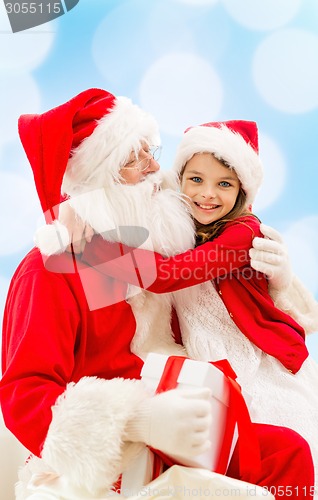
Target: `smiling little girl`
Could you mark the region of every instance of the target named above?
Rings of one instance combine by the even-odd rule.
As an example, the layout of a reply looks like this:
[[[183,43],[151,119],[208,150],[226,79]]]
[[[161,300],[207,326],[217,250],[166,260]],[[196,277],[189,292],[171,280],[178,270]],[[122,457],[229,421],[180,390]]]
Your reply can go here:
[[[211,123],[189,129],[184,135],[176,157],[175,168],[179,174],[182,192],[188,197],[197,229],[197,245],[209,241],[216,246],[215,257],[216,277],[210,281],[174,293],[175,305],[181,329],[182,339],[190,358],[210,361],[227,358],[238,375],[239,384],[252,396],[250,411],[253,421],[290,427],[305,437],[310,444],[315,465],[317,484],[318,464],[318,366],[313,359],[305,355],[304,331],[292,318],[275,307],[268,291],[268,283],[265,275],[255,272],[244,259],[244,241],[247,253],[253,237],[260,235],[260,222],[249,210],[262,179],[262,169],[258,154],[258,140],[257,128],[255,122],[232,121],[223,123]],[[233,260],[231,251],[236,253],[236,263],[229,269],[229,261]],[[240,251],[243,265],[238,265]],[[223,273],[220,269],[220,265],[228,268]]]

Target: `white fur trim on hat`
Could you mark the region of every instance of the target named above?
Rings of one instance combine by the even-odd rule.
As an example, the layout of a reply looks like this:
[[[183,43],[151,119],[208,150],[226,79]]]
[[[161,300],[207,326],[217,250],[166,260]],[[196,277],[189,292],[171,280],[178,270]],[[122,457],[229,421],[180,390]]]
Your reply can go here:
[[[234,169],[238,177],[247,196],[247,205],[253,203],[255,196],[261,184],[263,177],[263,168],[259,157],[255,150],[244,139],[240,134],[232,131],[223,124],[220,128],[216,127],[199,126],[189,129],[184,135],[178,148],[173,168],[179,175],[186,163],[197,153],[212,153],[217,159],[225,161],[228,165]]]
[[[55,254],[59,254],[65,251],[67,247],[70,243],[70,236],[67,228],[62,223],[55,219],[51,224],[44,225],[37,230],[34,237],[35,246],[39,249],[42,255],[49,256]]]
[[[82,142],[74,152],[68,163],[62,186],[62,191],[70,195],[76,195],[90,190],[107,186],[115,179],[118,179],[120,167],[125,164],[132,150],[138,151],[143,140],[149,145],[160,145],[160,138],[158,124],[152,116],[133,103],[127,97],[117,97],[113,109],[101,119],[92,134],[86,138]]]

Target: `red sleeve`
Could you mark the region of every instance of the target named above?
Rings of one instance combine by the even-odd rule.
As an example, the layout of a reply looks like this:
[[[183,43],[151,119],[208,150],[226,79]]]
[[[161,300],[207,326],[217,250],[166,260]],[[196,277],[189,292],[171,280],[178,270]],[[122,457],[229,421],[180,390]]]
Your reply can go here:
[[[71,379],[74,366],[74,357],[75,333],[78,329],[79,316],[74,299],[64,280],[57,275],[44,271],[32,270],[12,282],[4,314],[3,343],[3,377],[0,383],[0,398],[4,419],[7,426],[26,448],[36,455],[40,454],[52,416],[51,408],[59,395],[65,391],[66,385]]]
[[[212,241],[179,255],[167,258],[163,257],[157,253],[145,250],[139,248],[135,249],[118,244],[108,243],[100,237],[95,237],[92,243],[86,245],[82,258],[87,263],[100,271],[116,279],[130,283],[155,293],[164,293],[171,292],[207,281],[218,277],[227,275],[235,270],[245,266],[250,263],[249,250],[252,245],[252,241],[255,236],[260,236],[259,223],[254,217],[249,216],[228,224],[223,233]],[[119,257],[109,261],[109,248],[114,256],[113,245],[117,245]]]

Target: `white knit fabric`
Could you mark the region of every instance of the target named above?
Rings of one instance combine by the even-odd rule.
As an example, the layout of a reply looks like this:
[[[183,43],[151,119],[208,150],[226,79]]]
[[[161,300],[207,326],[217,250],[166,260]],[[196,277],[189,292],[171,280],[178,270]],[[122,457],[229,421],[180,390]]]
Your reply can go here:
[[[316,488],[318,484],[318,366],[313,359],[308,358],[298,373],[294,375],[287,370],[279,361],[263,352],[246,338],[237,327],[233,321],[212,283],[208,282],[174,294],[174,300],[187,353],[191,358],[200,360],[213,361],[224,358],[228,359],[236,373],[241,387],[253,397],[249,406],[251,417],[254,422],[278,425],[292,428],[304,437],[310,445],[315,465],[316,481]]]

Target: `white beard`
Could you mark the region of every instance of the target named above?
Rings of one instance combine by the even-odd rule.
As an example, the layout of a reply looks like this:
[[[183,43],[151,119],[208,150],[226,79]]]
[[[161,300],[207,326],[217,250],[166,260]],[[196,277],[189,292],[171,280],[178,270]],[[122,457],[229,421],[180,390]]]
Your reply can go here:
[[[185,251],[194,247],[195,235],[194,225],[183,195],[170,188],[160,189],[163,179],[161,174],[149,174],[144,181],[136,185],[115,184],[71,199],[70,203],[81,218],[92,226],[94,230],[102,235],[104,239],[114,242],[121,242],[130,246],[153,250],[165,256],[171,256]],[[171,318],[172,294],[163,294],[157,295],[130,285],[126,299],[131,305],[136,321],[136,332],[131,345],[131,351],[144,359],[150,351],[168,355],[185,355],[185,349],[174,342],[170,324]]]
[[[158,173],[148,175],[144,181],[136,185],[126,185],[117,183],[102,189],[94,190],[70,199],[70,203],[78,215],[98,233],[102,234],[103,238],[109,241],[120,242],[131,246],[154,250],[166,256],[170,256],[181,253],[194,246],[195,239],[195,232],[193,222],[186,202],[183,195],[170,188],[161,189],[162,175]]]

